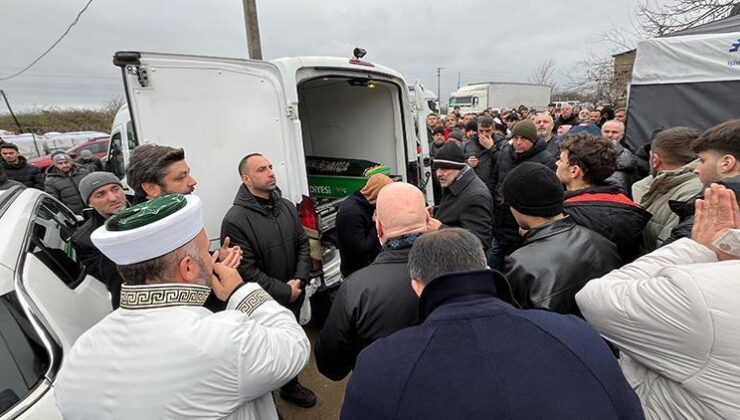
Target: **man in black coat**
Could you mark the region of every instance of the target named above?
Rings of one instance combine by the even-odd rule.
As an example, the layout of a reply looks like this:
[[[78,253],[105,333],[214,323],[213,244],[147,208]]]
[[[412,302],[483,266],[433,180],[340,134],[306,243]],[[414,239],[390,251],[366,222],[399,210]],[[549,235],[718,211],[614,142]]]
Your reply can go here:
[[[379,241],[373,217],[376,207],[376,200],[381,189],[393,181],[385,174],[377,174],[370,177],[363,188],[354,192],[341,203],[336,218],[337,246],[339,250],[341,261],[340,268],[341,274],[345,278],[356,271],[371,264],[380,251],[381,245]]]
[[[414,290],[420,295],[419,312],[421,324],[401,330],[368,346],[360,355],[346,392],[340,418],[349,420],[422,419],[429,420],[446,419],[558,419],[581,420],[601,419],[630,420],[644,419],[639,399],[627,382],[615,358],[597,332],[581,319],[543,311],[527,311],[518,309],[509,304],[510,295],[500,274],[490,270],[477,238],[462,229],[447,229],[422,235],[415,243],[409,255],[409,269]]]
[[[79,185],[80,181],[88,174],[87,170],[72,161],[71,157],[65,153],[61,153],[53,156],[53,165],[47,170],[47,174],[44,185],[44,191],[55,197],[77,214],[81,214],[86,205],[80,196]]]
[[[504,180],[502,188],[504,197],[520,227],[526,232],[522,246],[504,259],[501,271],[509,282],[516,302],[524,309],[544,309],[559,313],[580,315],[574,296],[589,280],[600,277],[612,270],[621,267],[621,260],[613,243],[599,234],[585,227],[578,225],[568,216],[563,213],[564,192],[559,179],[549,168],[537,163],[525,162],[512,171]]]
[[[560,157],[557,162],[557,176],[565,187],[565,212],[578,224],[591,229],[613,242],[617,247],[623,263],[630,263],[638,256],[639,252],[642,232],[651,218],[651,214],[629,198],[617,187],[605,184],[605,179],[611,175],[616,167],[618,153],[609,139],[601,137],[593,137],[586,133],[579,133],[568,137],[561,145]]]
[[[121,181],[114,174],[107,172],[96,172],[85,176],[80,182],[79,187],[81,199],[93,209],[88,220],[79,227],[71,237],[71,242],[79,260],[85,267],[86,273],[96,278],[105,284],[111,294],[112,306],[116,310],[120,304],[120,292],[123,281],[118,272],[114,263],[99,251],[92,242],[90,238],[92,232],[104,224],[109,217],[128,206]]]
[[[276,183],[276,178],[269,160],[259,153],[253,153],[246,156],[240,161],[239,168],[242,183],[236,195],[233,206],[226,213],[221,226],[221,239],[224,244],[227,237],[243,250],[243,258],[238,268],[239,273],[245,281],[257,282],[272,298],[298,315],[304,299],[303,291],[310,278],[311,259],[308,239],[300,222],[296,206],[281,196]],[[312,407],[316,402],[315,393],[301,385],[297,377],[281,388],[280,394],[282,398],[303,407]]]
[[[632,184],[644,178],[640,163],[637,157],[626,145],[624,141],[624,135],[625,127],[621,121],[611,120],[604,123],[601,130],[603,136],[611,141],[618,153],[617,166],[613,174],[605,180],[606,183],[620,188],[627,196],[631,198],[632,190]]]
[[[0,191],[6,190],[14,186],[23,186],[25,185],[17,181],[8,179],[4,166],[0,164]]]
[[[465,158],[461,149],[454,143],[448,142],[439,151],[433,163],[436,175],[443,189],[443,195],[434,217],[430,221],[430,228],[435,231],[441,227],[460,227],[468,230],[479,238],[487,255],[492,241],[493,205],[489,189],[485,184],[465,162]]]
[[[408,267],[408,254],[417,237],[427,231],[429,216],[426,210],[424,197],[418,188],[406,183],[395,183],[383,188],[377,199],[377,226],[383,249],[372,264],[356,272],[343,282],[335,298],[330,312],[316,344],[315,353],[318,370],[325,376],[333,380],[342,380],[354,367],[359,352],[376,340],[416,323],[418,312],[418,298],[411,288]]]
[[[0,147],[0,153],[2,156],[2,165],[4,166],[8,179],[19,182],[30,188],[44,189],[44,174],[36,167],[28,163],[25,157],[20,154],[17,145],[10,143],[3,143]]]
[[[538,138],[536,127],[532,121],[527,119],[516,124],[512,130],[511,143],[503,149],[499,158],[496,180],[497,187],[494,197],[494,221],[493,234],[496,240],[495,246],[490,259],[491,268],[496,269],[500,267],[501,260],[520,246],[522,239],[519,233],[519,227],[514,219],[508,206],[504,203],[500,185],[508,174],[512,170],[524,162],[534,162],[543,164],[554,171],[556,167],[554,158],[547,150],[547,143]]]
[[[488,187],[492,196],[495,190],[496,167],[503,142],[496,142],[494,138],[494,120],[490,117],[485,116],[478,119],[477,126],[477,133],[468,141],[463,146],[463,151],[468,166],[474,169],[475,173]]]

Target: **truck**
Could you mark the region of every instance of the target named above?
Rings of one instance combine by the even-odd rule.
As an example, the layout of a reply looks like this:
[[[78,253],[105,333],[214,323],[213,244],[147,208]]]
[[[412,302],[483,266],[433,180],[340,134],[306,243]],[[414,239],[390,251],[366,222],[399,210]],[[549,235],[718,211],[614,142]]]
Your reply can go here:
[[[449,102],[449,108],[459,107],[461,113],[479,113],[489,108],[498,110],[502,108],[511,109],[523,105],[541,110],[545,109],[550,102],[552,87],[548,85],[510,82],[483,82],[466,85],[451,94]]]
[[[111,128],[111,144],[107,161],[110,170],[122,178],[132,152],[140,144],[152,143],[184,148],[192,173],[198,182],[195,192],[203,200],[205,229],[214,248],[218,246],[221,222],[232,203],[241,182],[237,168],[241,157],[258,151],[272,161],[282,196],[297,204],[300,220],[311,242],[312,275],[321,290],[341,283],[335,224],[339,204],[365,179],[357,174],[339,174],[330,178],[331,183],[318,185],[328,177],[312,172],[312,168],[334,169],[369,162],[385,166],[394,179],[417,185],[431,202],[431,171],[427,141],[420,136],[418,127],[425,127],[425,116],[418,112],[422,105],[416,95],[412,97],[403,76],[395,70],[363,59],[357,54],[352,58],[324,57],[290,57],[267,61],[142,52],[117,52],[112,62],[121,69],[127,104],[120,109]]]

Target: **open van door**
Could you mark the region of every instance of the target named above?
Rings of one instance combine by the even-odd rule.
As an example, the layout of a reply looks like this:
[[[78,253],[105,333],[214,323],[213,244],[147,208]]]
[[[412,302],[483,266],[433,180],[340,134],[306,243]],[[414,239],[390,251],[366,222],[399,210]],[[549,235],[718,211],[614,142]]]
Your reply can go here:
[[[431,161],[426,129],[426,117],[431,111],[428,107],[426,97],[424,93],[425,89],[418,81],[414,82],[414,90],[409,92],[411,105],[412,114],[415,120],[413,126],[415,129],[414,137],[416,141],[417,162],[420,179],[418,184],[426,196],[427,202],[432,203],[434,202],[433,194]]]
[[[288,144],[289,114],[283,80],[277,67],[269,62],[179,55],[130,52],[117,52],[114,57],[114,64],[121,67],[134,133],[140,144],[152,143],[184,148],[191,172],[198,183],[194,191],[204,202],[204,223],[210,241],[219,240],[221,220],[231,206],[241,182],[238,172],[238,163],[247,154],[257,152],[264,154],[272,161],[278,182],[287,198],[294,202],[300,202],[302,187],[306,182],[304,164],[297,158],[303,155],[301,144]]]

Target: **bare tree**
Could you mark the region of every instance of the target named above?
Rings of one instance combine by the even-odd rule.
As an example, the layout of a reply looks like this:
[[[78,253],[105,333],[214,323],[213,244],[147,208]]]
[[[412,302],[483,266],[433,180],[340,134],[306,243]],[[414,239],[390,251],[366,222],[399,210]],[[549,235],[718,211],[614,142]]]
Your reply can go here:
[[[537,65],[532,71],[528,79],[529,83],[542,84],[553,86],[554,84],[552,79],[555,68],[555,62],[552,58],[548,58]]]
[[[646,36],[660,36],[687,29],[718,20],[740,12],[740,1],[736,0],[674,0],[666,4],[661,4],[653,0],[645,0],[639,4],[637,13],[640,29]]]

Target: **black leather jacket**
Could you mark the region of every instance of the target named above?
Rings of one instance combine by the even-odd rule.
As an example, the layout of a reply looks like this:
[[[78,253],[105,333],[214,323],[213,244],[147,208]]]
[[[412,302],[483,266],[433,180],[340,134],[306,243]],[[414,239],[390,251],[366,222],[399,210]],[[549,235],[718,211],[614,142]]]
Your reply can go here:
[[[502,272],[510,284],[514,298],[522,308],[544,309],[560,313],[580,315],[574,296],[588,281],[602,276],[612,270],[621,267],[621,261],[615,244],[596,232],[575,223],[570,217],[566,217],[532,230],[525,236],[523,246],[504,259]]]

